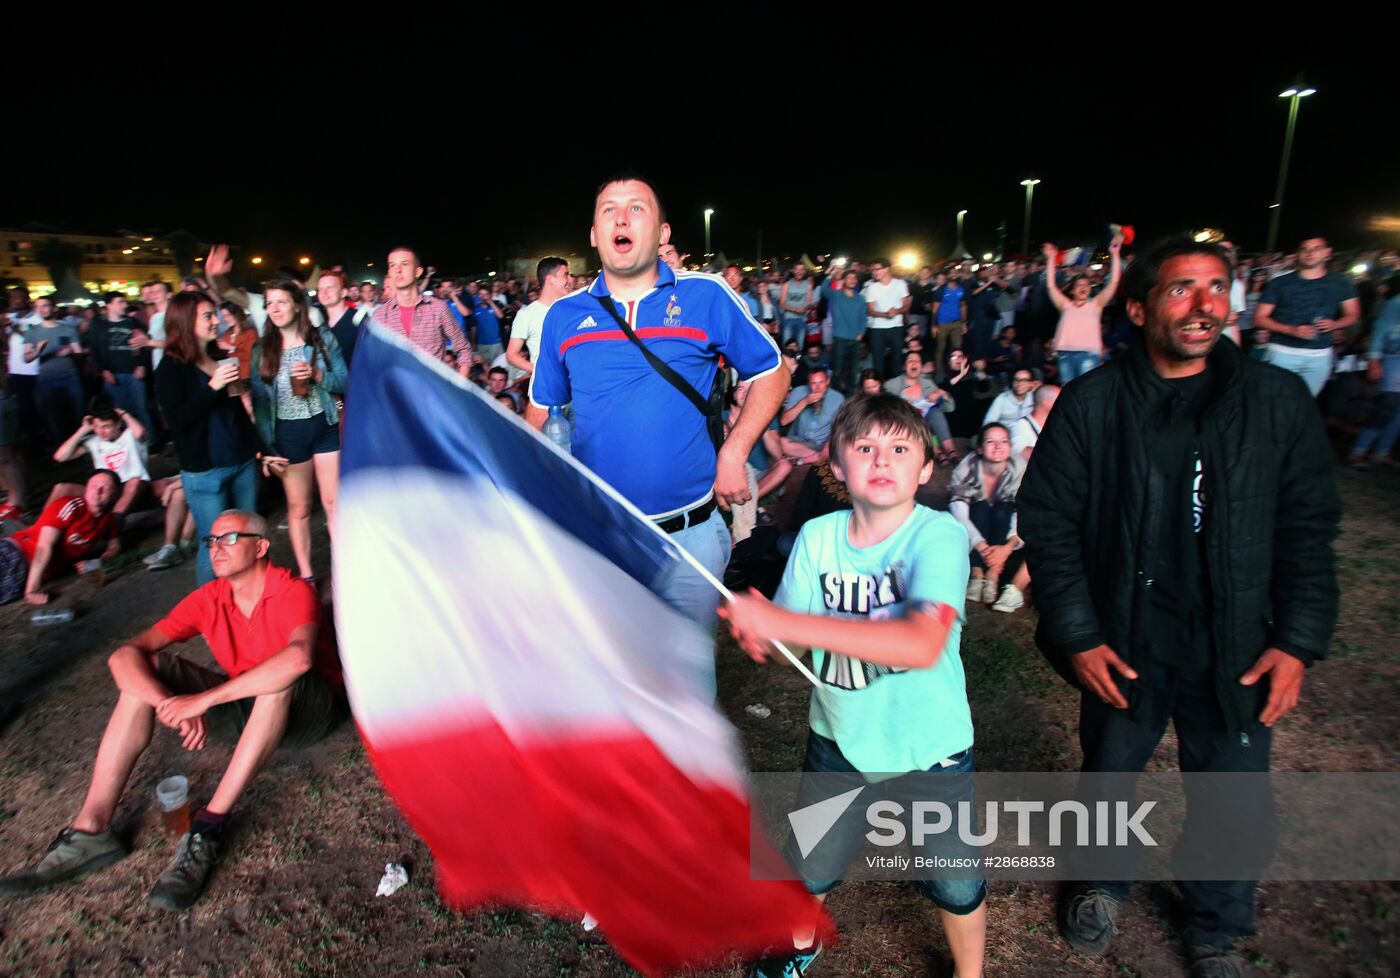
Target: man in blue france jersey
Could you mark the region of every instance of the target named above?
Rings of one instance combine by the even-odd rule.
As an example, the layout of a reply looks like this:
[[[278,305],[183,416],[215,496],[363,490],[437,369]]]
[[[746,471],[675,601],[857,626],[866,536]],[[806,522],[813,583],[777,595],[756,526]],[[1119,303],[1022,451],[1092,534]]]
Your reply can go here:
[[[590,239],[599,254],[603,271],[591,286],[554,302],[546,316],[526,417],[538,429],[544,424],[550,406],[574,404],[573,454],[652,519],[716,577],[722,576],[731,548],[726,528],[716,508],[746,502],[750,497],[744,461],[782,404],[790,383],[777,347],[737,294],[718,276],[671,270],[657,256],[671,234],[658,196],[649,182],[631,173],[604,182],[596,197]],[[740,416],[717,454],[700,410],[652,366],[616,323],[606,304],[611,303],[645,345],[704,398],[712,388],[720,355],[752,384]],[[707,621],[713,614],[719,594],[692,575],[680,578],[668,598],[694,617]]]

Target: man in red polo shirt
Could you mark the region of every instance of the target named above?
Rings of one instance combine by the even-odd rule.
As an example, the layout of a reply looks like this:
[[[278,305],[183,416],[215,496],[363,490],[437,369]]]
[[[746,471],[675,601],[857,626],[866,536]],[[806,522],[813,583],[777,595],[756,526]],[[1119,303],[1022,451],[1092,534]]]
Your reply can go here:
[[[138,758],[149,744],[156,720],[179,733],[186,750],[202,750],[209,736],[236,741],[231,759],[210,801],[196,813],[190,831],[180,839],[176,855],[151,892],[150,901],[171,910],[186,910],[199,898],[220,852],[226,818],[259,770],[278,747],[306,747],[324,738],[347,713],[337,659],[328,642],[319,642],[321,607],[313,588],[269,560],[268,524],[255,513],[231,510],[220,515],[206,540],[216,578],[186,597],[160,622],[117,650],[108,662],[120,695],[99,748],[89,791],[77,818],[58,837],[35,868],[0,880],[0,894],[26,893],[85,874],[122,858],[130,849],[110,830],[111,819]],[[223,672],[209,669],[162,650],[202,634]]]
[[[44,605],[49,599],[43,584],[70,569],[80,561],[97,557],[107,560],[114,558],[120,549],[116,524],[111,512],[120,492],[120,478],[111,470],[98,470],[89,477],[81,495],[67,495],[51,500],[33,527],[19,531],[0,541],[0,605],[16,600],[22,595],[29,604]]]

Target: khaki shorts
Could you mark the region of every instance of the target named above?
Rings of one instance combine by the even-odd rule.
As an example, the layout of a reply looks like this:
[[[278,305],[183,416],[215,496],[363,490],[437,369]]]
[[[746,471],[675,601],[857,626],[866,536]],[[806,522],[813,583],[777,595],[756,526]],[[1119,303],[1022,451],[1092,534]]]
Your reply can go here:
[[[286,729],[279,745],[280,749],[299,749],[309,747],[323,740],[350,714],[344,694],[336,690],[319,674],[308,670],[292,686],[292,699]],[[158,654],[156,672],[161,681],[175,694],[196,694],[227,683],[229,677],[221,671],[200,666],[172,653],[163,651]],[[221,743],[236,744],[248,721],[255,701],[252,697],[214,706],[205,715],[210,738]]]

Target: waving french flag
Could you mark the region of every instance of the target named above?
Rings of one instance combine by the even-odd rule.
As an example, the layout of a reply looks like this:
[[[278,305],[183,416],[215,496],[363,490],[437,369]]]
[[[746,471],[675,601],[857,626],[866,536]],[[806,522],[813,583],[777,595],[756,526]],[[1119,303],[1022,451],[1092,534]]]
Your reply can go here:
[[[460,910],[498,904],[532,907],[576,919],[588,912],[621,955],[647,975],[783,946],[795,925],[810,924],[820,911],[797,882],[754,881],[750,865],[750,823],[745,776],[734,731],[710,704],[704,679],[713,650],[709,629],[663,601],[656,588],[673,575],[697,573],[667,538],[610,488],[481,393],[393,336],[373,328],[359,343],[349,399],[354,406],[343,451],[335,571],[338,636],[354,713],[379,775],[398,806],[433,851],[443,898]]]

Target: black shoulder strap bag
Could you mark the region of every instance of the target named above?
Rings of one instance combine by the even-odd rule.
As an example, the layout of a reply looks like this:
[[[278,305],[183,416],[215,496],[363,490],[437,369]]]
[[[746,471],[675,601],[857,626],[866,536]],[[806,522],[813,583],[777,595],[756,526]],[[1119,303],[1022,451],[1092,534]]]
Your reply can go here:
[[[617,309],[609,295],[594,295],[599,303],[612,317],[627,337],[642,353],[652,368],[677,390],[686,397],[705,418],[708,432],[717,453],[724,439],[721,402],[723,389],[720,375],[717,371],[710,397],[706,399],[670,366],[654,354],[640,339]]]

